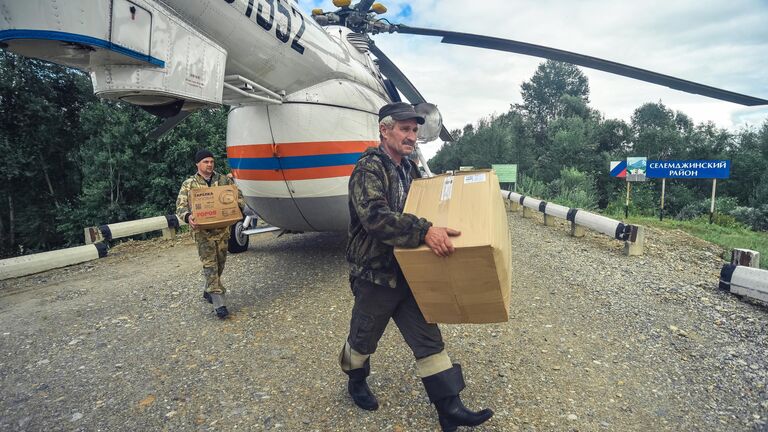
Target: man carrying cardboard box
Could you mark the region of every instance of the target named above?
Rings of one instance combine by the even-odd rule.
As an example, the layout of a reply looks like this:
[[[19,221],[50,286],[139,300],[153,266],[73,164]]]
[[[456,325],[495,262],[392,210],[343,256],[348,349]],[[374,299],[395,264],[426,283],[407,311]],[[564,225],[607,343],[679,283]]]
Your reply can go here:
[[[443,431],[454,431],[459,426],[476,426],[488,420],[494,413],[488,408],[475,413],[464,406],[458,394],[465,386],[460,365],[452,364],[444,348],[443,340],[438,325],[427,323],[394,256],[394,246],[415,248],[424,243],[437,255],[445,258],[455,250],[449,236],[460,235],[458,231],[449,228],[432,226],[431,222],[403,211],[411,180],[420,176],[417,166],[408,157],[414,152],[418,126],[425,121],[410,104],[400,102],[386,105],[379,110],[380,147],[368,149],[358,161],[350,177],[349,188],[350,221],[347,259],[350,263],[350,282],[355,297],[348,337],[339,359],[342,370],[349,376],[348,390],[354,402],[365,410],[377,410],[378,402],[365,381],[370,369],[370,355],[374,353],[390,318],[394,320],[416,359],[417,369],[430,400],[436,407]]]
[[[224,269],[230,232],[229,227],[209,229],[204,229],[197,225],[189,201],[189,196],[192,189],[229,185],[235,185],[230,177],[214,172],[215,161],[212,153],[204,148],[196,152],[194,159],[197,169],[197,173],[185,180],[181,186],[177,199],[176,208],[176,215],[190,225],[192,232],[197,244],[199,256],[203,267],[202,272],[206,282],[203,296],[206,301],[213,304],[214,310],[217,316],[222,319],[226,318],[229,314],[226,305],[225,295],[226,290],[221,282],[221,276]],[[242,212],[245,206],[242,193],[238,190],[238,203]]]

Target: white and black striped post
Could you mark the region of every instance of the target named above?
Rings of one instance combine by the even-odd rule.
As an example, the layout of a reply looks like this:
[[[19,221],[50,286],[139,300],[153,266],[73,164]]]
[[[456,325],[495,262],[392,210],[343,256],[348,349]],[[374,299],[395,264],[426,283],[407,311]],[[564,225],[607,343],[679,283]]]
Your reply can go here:
[[[96,227],[84,228],[86,244],[102,241],[109,241],[113,239],[122,238],[158,230],[163,230],[163,238],[169,239],[174,237],[177,228],[182,225],[186,225],[186,223],[178,219],[176,215],[165,215],[137,220],[103,225]]]

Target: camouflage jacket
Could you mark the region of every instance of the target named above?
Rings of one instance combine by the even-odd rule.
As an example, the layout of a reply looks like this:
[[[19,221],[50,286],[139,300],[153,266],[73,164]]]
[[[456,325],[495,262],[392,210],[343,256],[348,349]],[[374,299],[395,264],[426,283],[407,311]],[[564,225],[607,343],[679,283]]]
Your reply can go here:
[[[191,189],[205,187],[209,187],[204,178],[197,173],[186,179],[182,184],[176,202],[176,214],[179,220],[183,221],[187,215],[191,213],[189,205],[189,193]],[[230,228],[205,229],[193,230],[193,236],[198,237],[204,237],[214,239],[216,238],[225,240],[229,238]],[[211,178],[211,186],[221,186],[235,184],[234,181],[225,175],[214,172]],[[241,210],[245,209],[245,204],[242,193],[238,188],[238,199]]]
[[[427,220],[411,214],[403,213],[393,205],[399,201],[399,177],[394,163],[380,148],[368,148],[358,161],[350,177],[349,186],[349,200],[350,222],[346,255],[347,259],[350,263],[350,278],[358,277],[382,286],[395,288],[400,270],[393,253],[395,246],[414,248],[423,243],[427,231],[432,224]],[[411,178],[421,177],[415,164],[407,158],[403,159],[410,167]]]

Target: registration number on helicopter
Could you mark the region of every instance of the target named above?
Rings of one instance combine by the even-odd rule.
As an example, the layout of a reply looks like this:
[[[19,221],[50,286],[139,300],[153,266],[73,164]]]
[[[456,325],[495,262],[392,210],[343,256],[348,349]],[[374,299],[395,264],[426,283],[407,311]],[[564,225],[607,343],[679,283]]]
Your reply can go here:
[[[303,15],[296,10],[294,6],[290,6],[290,12],[288,7],[279,0],[247,0],[247,5],[244,13],[250,20],[254,12],[254,6],[256,6],[256,23],[266,31],[271,32],[274,26],[274,34],[277,39],[283,43],[287,43],[291,40],[292,16],[295,20],[297,16],[300,21],[300,26],[291,43],[291,48],[300,54],[304,54],[304,47],[300,42],[306,26]],[[275,22],[276,12],[286,17],[286,21],[285,28],[281,28],[279,24]],[[237,0],[223,0],[230,5]]]

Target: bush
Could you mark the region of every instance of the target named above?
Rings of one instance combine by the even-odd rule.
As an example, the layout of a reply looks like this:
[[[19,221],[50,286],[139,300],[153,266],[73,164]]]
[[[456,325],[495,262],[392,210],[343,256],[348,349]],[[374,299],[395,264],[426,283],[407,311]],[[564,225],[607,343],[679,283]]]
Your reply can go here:
[[[597,208],[597,196],[595,192],[578,189],[564,189],[556,196],[551,199],[555,203],[572,208],[578,208],[586,210],[593,210]]]
[[[520,175],[520,181],[518,189],[521,194],[535,198],[541,199],[545,199],[547,194],[547,187],[545,183],[534,178],[524,175]]]
[[[588,173],[582,172],[575,168],[567,167],[560,170],[560,176],[549,184],[549,192],[547,198],[556,203],[567,207],[591,210],[596,209],[598,200],[595,185],[595,181]]]
[[[705,201],[699,201],[691,203],[683,207],[675,216],[676,219],[683,220],[691,220],[699,217],[703,215],[709,211],[709,200]]]
[[[693,202],[683,207],[676,215],[676,219],[685,220],[689,220],[694,219],[700,216],[708,216],[711,206],[711,199],[707,199],[702,201]],[[738,206],[738,200],[734,197],[723,197],[721,198],[716,198],[716,207],[715,209],[716,215],[730,215]]]
[[[760,208],[744,207],[737,207],[730,212],[730,215],[738,221],[756,231],[768,231],[768,204],[760,206]]]

